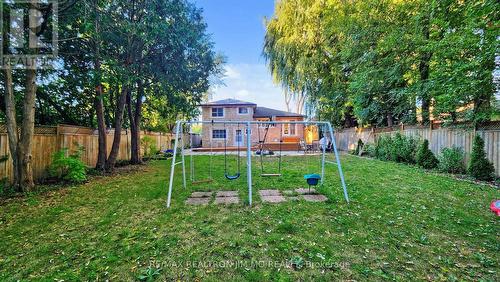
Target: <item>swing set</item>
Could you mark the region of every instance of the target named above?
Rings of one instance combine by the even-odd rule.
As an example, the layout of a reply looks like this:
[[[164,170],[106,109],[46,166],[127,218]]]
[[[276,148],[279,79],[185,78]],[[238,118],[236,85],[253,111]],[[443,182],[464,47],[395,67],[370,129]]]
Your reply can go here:
[[[264,137],[261,141],[260,129],[258,132],[258,149],[255,154],[259,155],[260,165],[260,177],[278,177],[282,176],[282,162],[283,124],[290,124],[315,125],[322,128],[325,136],[329,136],[332,143],[336,161],[325,160],[326,146],[322,146],[320,162],[320,172],[303,175],[309,187],[324,183],[325,175],[325,164],[332,164],[336,165],[338,170],[345,200],[349,203],[349,199],[340,161],[336,146],[332,127],[329,122],[311,121],[210,121],[176,121],[175,138],[168,190],[167,201],[167,207],[171,206],[171,198],[175,173],[175,168],[178,164],[182,166],[182,171],[183,187],[187,188],[186,179],[185,160],[184,129],[189,127],[190,141],[190,148],[192,148],[193,142],[193,136],[191,128],[193,124],[211,124],[213,129],[214,124],[222,124],[224,129],[224,177],[230,181],[239,179],[241,175],[241,159],[242,143],[245,143],[247,165],[246,166],[249,205],[252,205],[252,194],[253,190],[252,175],[252,158],[251,125],[265,126]],[[278,173],[266,173],[264,170],[264,149],[270,126],[280,124],[280,133],[278,163]],[[236,125],[237,161],[237,168],[234,174],[229,174],[228,163],[228,153],[226,125]],[[195,175],[193,152],[190,153],[190,172],[191,184],[197,184],[211,182],[213,181],[212,172],[212,160],[214,153],[212,141],[210,143],[209,178],[201,180],[196,180]],[[243,135],[242,124],[246,133],[246,142],[243,142]],[[180,153],[180,161],[177,160],[177,153]],[[271,150],[268,150],[266,154],[271,155]]]

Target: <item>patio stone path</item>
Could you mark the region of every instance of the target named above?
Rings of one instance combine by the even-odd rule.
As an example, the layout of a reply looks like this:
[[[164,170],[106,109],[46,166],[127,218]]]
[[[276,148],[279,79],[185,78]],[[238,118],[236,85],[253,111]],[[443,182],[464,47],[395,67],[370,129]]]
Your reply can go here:
[[[259,195],[262,196],[281,196],[281,194],[279,190],[259,190]]]
[[[278,190],[258,190],[260,197],[261,195],[262,202],[273,203],[279,203],[287,201],[285,200],[287,199],[283,196],[282,196],[280,191]]]
[[[309,202],[324,202],[329,199],[323,195],[318,193],[315,189],[301,188],[293,190],[288,190],[282,191],[274,189],[267,189],[259,190],[258,193],[260,196],[263,203],[280,203],[288,201],[296,201],[303,199]],[[239,204],[240,202],[238,191],[217,191],[215,194],[214,204]],[[185,203],[191,205],[208,205],[212,200],[213,192],[207,192],[197,191],[192,193],[188,199],[186,199]]]
[[[216,193],[216,197],[238,197],[238,191],[219,191]]]
[[[206,205],[210,202],[211,198],[207,197],[203,197],[201,198],[188,198],[185,202],[186,204],[193,205]]]
[[[238,204],[239,202],[239,200],[238,191],[219,191],[216,193],[215,204]]]
[[[310,202],[324,202],[328,200],[329,199],[325,196],[320,194],[316,194],[312,195],[302,195],[302,198],[307,201]]]
[[[198,198],[211,197],[213,193],[214,192],[192,192],[191,197],[192,198]]]
[[[215,204],[238,204],[239,202],[239,198],[237,197],[216,197],[215,200]]]
[[[308,189],[310,188],[299,188],[295,190],[296,193],[302,195],[307,195],[318,194],[316,190],[314,188]]]

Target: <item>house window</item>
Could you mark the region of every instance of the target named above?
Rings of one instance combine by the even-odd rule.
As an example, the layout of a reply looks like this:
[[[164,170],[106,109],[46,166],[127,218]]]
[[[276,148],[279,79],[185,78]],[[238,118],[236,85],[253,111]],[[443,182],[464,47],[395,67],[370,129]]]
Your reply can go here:
[[[212,132],[212,138],[215,139],[225,139],[226,137],[226,130],[224,129],[220,130],[218,129],[214,129]]]
[[[296,124],[292,124],[287,123],[283,124],[283,135],[296,135]]]
[[[212,108],[212,117],[224,117],[224,108]]]
[[[259,123],[258,127],[261,128],[275,128],[276,126],[276,124],[274,123]],[[263,119],[259,120],[256,121],[259,121],[268,122],[271,120],[267,119]]]
[[[248,108],[246,107],[239,107],[238,110],[238,114],[248,114]]]

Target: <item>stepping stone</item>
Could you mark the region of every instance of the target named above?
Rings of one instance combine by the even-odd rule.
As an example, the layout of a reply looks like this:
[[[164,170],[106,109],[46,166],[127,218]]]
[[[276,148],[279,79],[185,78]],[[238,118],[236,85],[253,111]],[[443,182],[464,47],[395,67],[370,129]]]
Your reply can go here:
[[[239,198],[237,197],[233,197],[227,196],[225,197],[216,197],[215,200],[215,204],[238,204],[239,202]]]
[[[317,194],[316,190],[313,188],[310,189],[306,188],[299,188],[295,190],[295,192],[301,195],[308,195]]]
[[[238,197],[238,191],[219,191],[216,193],[216,197]]]
[[[186,204],[193,205],[206,205],[210,202],[210,198],[206,197],[202,197],[204,198],[188,198],[185,202]]]
[[[269,196],[261,196],[261,198],[263,202],[272,203],[279,203],[287,201],[285,197],[280,195],[276,196],[271,195]]]
[[[283,194],[289,196],[296,194],[296,192],[292,190],[285,190],[284,189]]]
[[[261,197],[268,196],[281,196],[281,194],[279,190],[259,190],[259,194]]]
[[[314,195],[302,195],[303,199],[309,202],[324,202],[328,200],[329,199],[325,196],[320,194],[316,194]]]
[[[192,192],[191,197],[192,198],[198,198],[211,197],[213,192]]]

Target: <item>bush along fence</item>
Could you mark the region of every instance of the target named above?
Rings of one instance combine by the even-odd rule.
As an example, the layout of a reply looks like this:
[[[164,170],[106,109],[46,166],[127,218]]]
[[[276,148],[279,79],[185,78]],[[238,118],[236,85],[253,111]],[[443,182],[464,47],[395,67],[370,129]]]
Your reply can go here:
[[[81,151],[80,158],[87,167],[94,167],[97,161],[98,147],[98,138],[97,131],[91,128],[65,125],[59,125],[57,126],[41,126],[35,127],[35,133],[33,143],[33,168],[34,178],[39,182],[52,173],[50,166],[56,153],[61,151],[74,152]],[[168,133],[147,132],[143,131],[141,134],[141,140],[147,140],[147,144],[142,144],[141,153],[146,149],[146,154],[154,148],[161,150],[171,149],[175,135]],[[4,126],[0,124],[0,179],[4,179],[8,181],[12,180],[13,174],[12,160],[9,156],[8,141],[7,134]],[[123,129],[118,157],[119,160],[130,160],[130,145],[131,137],[129,131]],[[113,139],[114,129],[107,130],[107,149],[108,155],[111,150]]]
[[[500,177],[500,122],[491,122],[487,124],[473,129],[463,125],[451,127],[442,127],[435,124],[431,126],[400,126],[389,128],[351,128],[337,131],[335,135],[337,145],[340,150],[347,151],[355,151],[358,147],[359,140],[368,145],[363,148],[364,151],[373,155],[378,154],[379,158],[401,162],[410,163],[417,163],[416,157],[418,152],[412,152],[413,149],[418,150],[424,139],[428,141],[428,148],[440,162],[430,160],[431,166],[434,162],[441,170],[453,173],[463,173],[465,172],[473,154],[473,147],[475,136],[480,136],[484,145],[483,148],[485,157],[494,167],[494,174]],[[396,146],[402,147],[397,156],[391,156],[391,152],[375,152],[375,145],[377,142],[388,142],[387,137],[391,137],[391,141],[396,143]],[[407,138],[401,138],[396,135],[402,136]],[[384,150],[379,146],[379,150]],[[463,159],[462,162],[456,160]],[[413,153],[413,157],[409,156]]]

